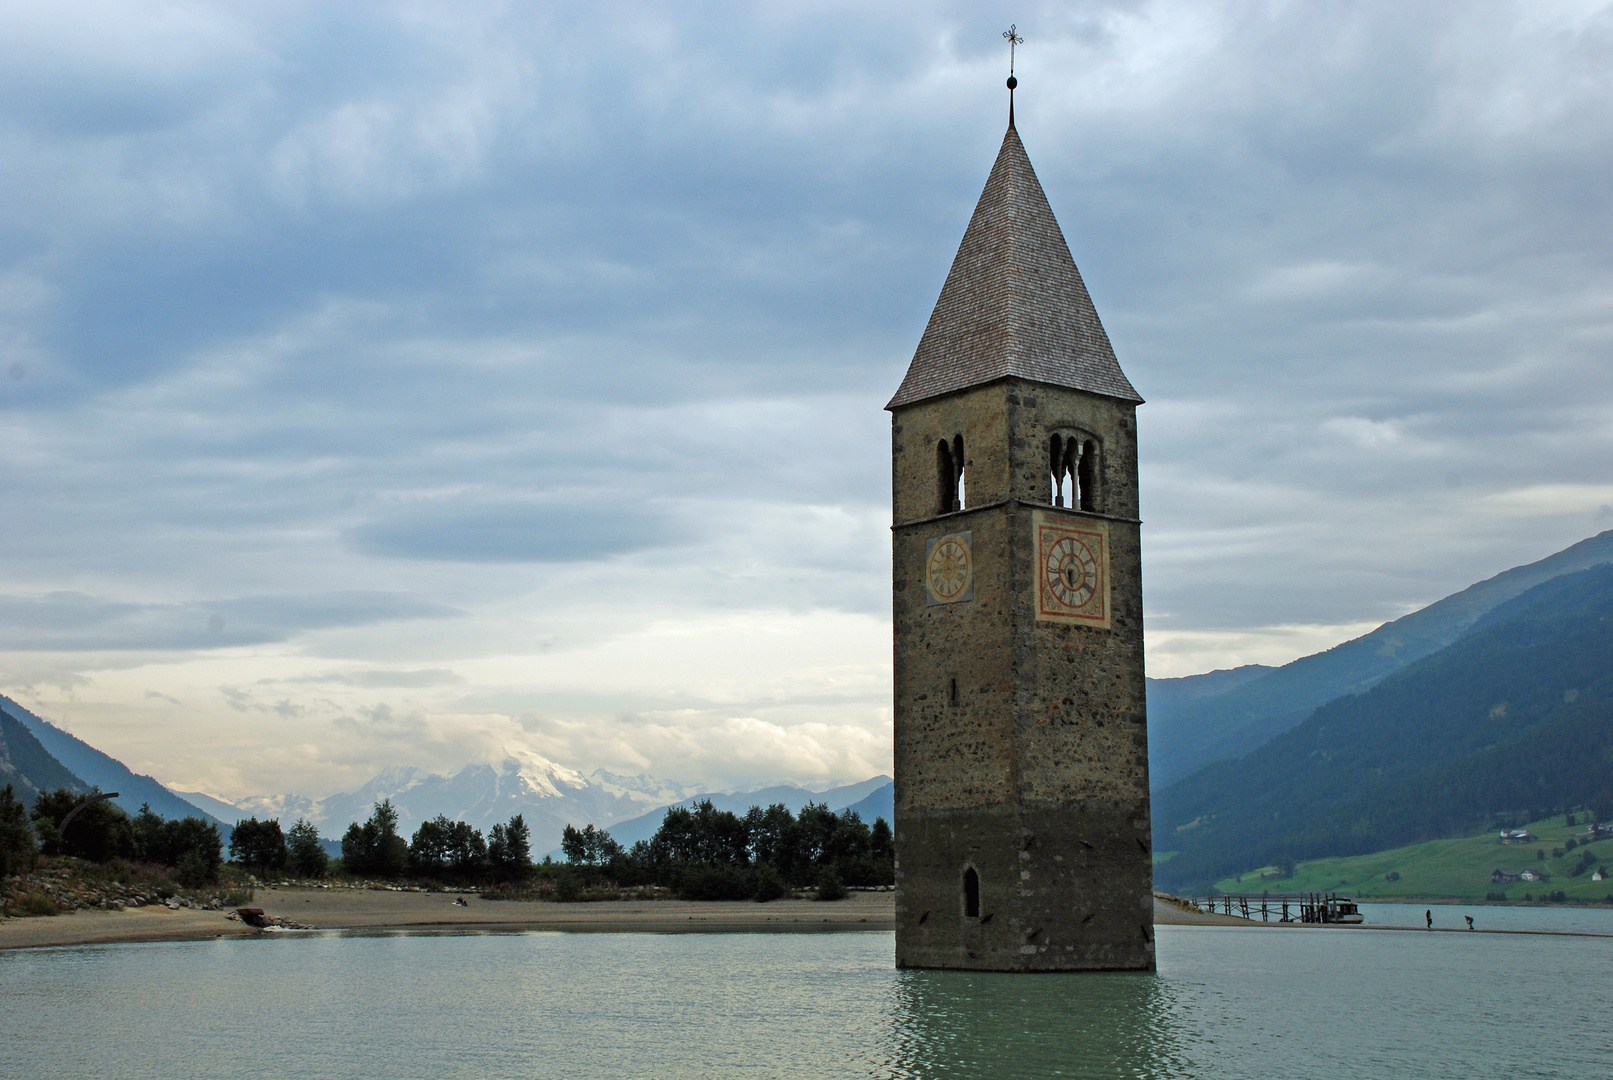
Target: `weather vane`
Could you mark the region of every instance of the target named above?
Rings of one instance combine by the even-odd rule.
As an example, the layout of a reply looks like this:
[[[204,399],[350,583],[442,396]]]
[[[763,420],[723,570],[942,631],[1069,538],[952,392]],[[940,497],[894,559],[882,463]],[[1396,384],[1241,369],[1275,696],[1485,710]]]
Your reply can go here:
[[[1002,33],[1002,37],[1010,42],[1010,89],[1017,81],[1014,77],[1015,50],[1018,44],[1024,43],[1024,38],[1017,33],[1017,25],[1011,24],[1010,29]]]

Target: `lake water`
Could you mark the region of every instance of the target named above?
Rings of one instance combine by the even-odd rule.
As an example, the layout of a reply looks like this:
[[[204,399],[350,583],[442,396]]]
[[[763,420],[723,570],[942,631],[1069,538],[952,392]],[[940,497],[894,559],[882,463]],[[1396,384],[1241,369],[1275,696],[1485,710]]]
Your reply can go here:
[[[571,934],[378,935],[288,934],[258,939],[46,949],[0,954],[0,1077],[146,1078],[370,1077],[581,1078],[875,1077],[1346,1078],[1596,1077],[1613,1075],[1604,1038],[1613,939],[1332,929],[1264,931],[1159,927],[1157,975],[997,975],[894,971],[890,933],[683,935]]]
[[[1432,913],[1435,928],[1466,928],[1464,916],[1473,915],[1477,929],[1506,930],[1527,930],[1601,934],[1613,936],[1613,907],[1544,907],[1485,905],[1361,903],[1360,907],[1368,925],[1424,927],[1426,912]]]

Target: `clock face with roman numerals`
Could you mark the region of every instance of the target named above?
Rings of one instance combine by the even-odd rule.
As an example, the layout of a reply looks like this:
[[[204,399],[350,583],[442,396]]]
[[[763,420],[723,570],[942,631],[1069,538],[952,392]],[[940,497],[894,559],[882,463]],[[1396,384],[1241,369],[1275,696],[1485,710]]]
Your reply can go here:
[[[972,532],[965,531],[928,539],[926,545],[925,576],[926,601],[928,605],[951,604],[973,599]]]
[[[1065,622],[1104,628],[1110,627],[1108,557],[1108,522],[1039,511],[1032,517],[1036,537],[1037,579],[1037,620]]]
[[[1096,556],[1084,538],[1063,535],[1048,547],[1043,567],[1047,586],[1061,603],[1070,608],[1081,608],[1091,600],[1097,587],[1099,576]]]

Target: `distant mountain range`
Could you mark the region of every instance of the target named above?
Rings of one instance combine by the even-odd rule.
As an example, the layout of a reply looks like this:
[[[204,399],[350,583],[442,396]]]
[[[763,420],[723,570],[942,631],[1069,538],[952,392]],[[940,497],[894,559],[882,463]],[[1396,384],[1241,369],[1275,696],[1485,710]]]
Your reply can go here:
[[[133,816],[145,805],[149,805],[154,812],[166,818],[202,817],[224,827],[226,837],[235,818],[221,819],[182,798],[150,776],[134,773],[120,762],[38,716],[7,697],[0,695],[0,730],[13,756],[21,746],[23,776],[35,791],[66,786],[86,791],[93,785],[103,791],[120,793],[115,803]],[[19,735],[19,730],[34,741],[30,744]],[[18,766],[18,757],[11,757],[12,766]],[[38,760],[40,751],[49,761]],[[0,775],[0,784],[9,779]]]
[[[1509,572],[1421,611],[1411,633],[1384,634],[1415,615],[1335,650],[1312,686],[1371,683],[1358,693],[1341,693],[1246,756],[1208,766],[1155,794],[1154,837],[1156,851],[1178,853],[1155,868],[1163,887],[1192,890],[1234,873],[1288,860],[1359,854],[1490,827],[1497,817],[1539,818],[1557,808],[1591,803],[1613,813],[1613,564],[1561,574],[1522,590],[1514,587],[1607,547],[1607,533],[1548,560]],[[1387,675],[1363,680],[1359,675],[1418,651],[1424,655]],[[1377,637],[1378,651],[1347,647]],[[1428,646],[1455,631],[1454,640],[1439,649]]]
[[[295,795],[244,799],[236,807],[237,816],[277,817],[286,827],[302,816],[318,825],[323,835],[339,837],[350,823],[367,819],[375,803],[388,798],[399,813],[400,832],[410,833],[422,821],[440,814],[466,821],[484,831],[520,812],[531,830],[534,853],[557,851],[564,826],[595,824],[626,845],[653,835],[668,808],[710,798],[716,806],[743,814],[750,806],[783,802],[796,811],[810,801],[826,802],[836,811],[855,805],[871,823],[874,816],[892,817],[892,782],[885,776],[818,793],[790,784],[741,793],[711,793],[676,785],[645,775],[629,777],[597,770],[587,777],[533,754],[523,759],[511,758],[498,766],[472,765],[448,777],[413,768],[388,768],[358,790],[317,800]]]
[[[880,775],[859,783],[817,792],[792,785],[782,785],[735,793],[703,793],[673,805],[689,806],[708,798],[716,809],[729,811],[742,816],[753,806],[768,807],[775,804],[784,804],[795,814],[809,803],[825,804],[832,811],[856,810],[869,825],[879,816],[891,821],[893,817],[894,787],[891,776]],[[651,838],[658,829],[669,806],[663,806],[638,817],[611,825],[608,830],[613,838],[625,846]]]
[[[535,754],[509,758],[497,765],[473,764],[451,775],[434,774],[414,767],[389,767],[359,789],[318,799],[294,795],[248,798],[236,803],[239,815],[278,819],[287,827],[303,816],[318,826],[324,835],[339,838],[351,822],[366,820],[376,802],[389,798],[398,812],[400,831],[410,833],[423,821],[441,814],[467,822],[484,831],[521,813],[532,832],[533,851],[542,851],[558,845],[564,825],[592,822],[604,826],[686,798],[695,791],[646,776],[626,777],[599,771],[588,777]]]
[[[1305,720],[1318,707],[1341,696],[1360,693],[1391,674],[1455,642],[1490,610],[1540,584],[1567,573],[1613,562],[1613,533],[1611,529],[1534,563],[1511,569],[1336,647],[1274,669],[1254,666],[1178,679],[1148,681],[1148,708],[1151,782],[1156,794],[1211,763],[1239,759]]]
[[[1176,854],[1155,869],[1161,885],[1186,889],[1278,859],[1355,854],[1489,824],[1487,818],[1613,797],[1613,634],[1613,530],[1534,563],[1508,570],[1351,641],[1275,669],[1256,665],[1148,683],[1155,848]],[[407,832],[440,813],[486,829],[520,812],[532,827],[534,852],[554,849],[565,825],[596,824],[627,845],[652,835],[668,807],[704,797],[734,813],[780,801],[796,812],[810,800],[893,821],[893,784],[883,776],[821,793],[789,784],[739,793],[708,793],[642,775],[582,774],[531,753],[441,776],[415,768],[387,768],[358,790],[318,799],[294,795],[250,798],[235,804],[201,793],[175,792],[0,695],[0,784],[10,783],[24,799],[57,786],[119,792],[118,804],[132,815],[144,804],[165,817],[202,816],[228,829],[242,816],[275,817],[287,826],[304,816],[332,838],[368,816],[375,801],[391,799]]]
[[[629,776],[598,770],[587,776],[534,754],[510,757],[498,765],[471,765],[449,776],[410,767],[388,767],[359,789],[318,799],[297,795],[254,797],[232,803],[204,793],[170,790],[152,777],[141,775],[6,697],[0,695],[0,786],[10,782],[21,798],[30,803],[39,791],[62,787],[120,792],[116,803],[132,815],[145,805],[167,818],[198,816],[219,824],[227,837],[235,822],[249,816],[278,820],[288,829],[299,817],[313,822],[325,837],[340,838],[350,823],[367,819],[375,803],[389,798],[398,812],[400,830],[410,835],[421,822],[441,814],[470,823],[483,831],[520,813],[532,831],[533,852],[557,850],[564,825],[596,824],[627,844],[652,836],[670,805],[686,805],[706,796],[721,808],[743,813],[752,805],[783,803],[797,811],[809,801],[825,802],[836,812],[851,806],[867,819],[892,818],[893,788],[889,776],[819,792],[789,784],[743,793],[710,793],[645,775]]]

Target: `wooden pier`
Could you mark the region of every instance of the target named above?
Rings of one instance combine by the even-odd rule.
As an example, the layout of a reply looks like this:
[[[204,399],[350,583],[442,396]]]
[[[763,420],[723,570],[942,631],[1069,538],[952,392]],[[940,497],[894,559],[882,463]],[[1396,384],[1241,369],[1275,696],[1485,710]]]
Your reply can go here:
[[[1336,894],[1312,892],[1295,894],[1215,895],[1191,899],[1191,903],[1201,911],[1239,917],[1253,921],[1304,924],[1360,925],[1363,918],[1354,899]]]

